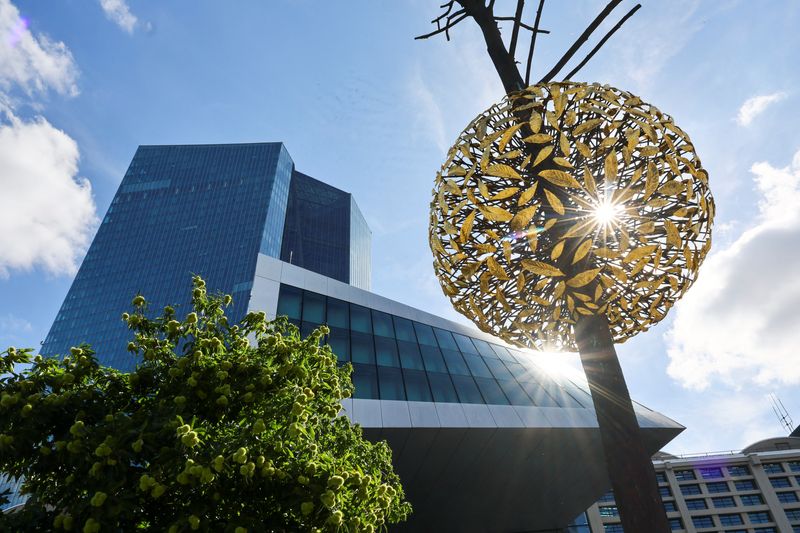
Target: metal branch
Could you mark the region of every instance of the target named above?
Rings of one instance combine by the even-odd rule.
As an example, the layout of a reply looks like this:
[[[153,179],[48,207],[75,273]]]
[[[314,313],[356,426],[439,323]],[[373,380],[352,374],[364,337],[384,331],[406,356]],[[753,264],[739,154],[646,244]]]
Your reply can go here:
[[[609,31],[576,67],[565,76],[565,80],[571,79],[595,54],[616,31],[639,9],[641,8],[641,4],[638,4],[633,8]]]
[[[514,57],[515,53],[521,20],[522,15],[524,7],[525,0],[517,0],[516,12],[515,12],[513,29],[508,51],[512,58]]]
[[[532,31],[531,42],[528,55],[524,82],[527,87],[530,83],[530,78],[531,66],[537,34],[539,33],[539,25],[544,2],[544,0],[540,0],[534,24]]]
[[[589,37],[603,21],[623,0],[610,0],[603,10],[592,22],[550,71],[538,82],[545,83],[550,81],[556,76],[582,45],[586,42]]]

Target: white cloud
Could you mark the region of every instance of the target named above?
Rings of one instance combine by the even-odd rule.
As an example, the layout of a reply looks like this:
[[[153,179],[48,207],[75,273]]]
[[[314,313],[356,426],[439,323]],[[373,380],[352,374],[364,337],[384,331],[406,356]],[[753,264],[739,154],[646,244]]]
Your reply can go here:
[[[71,53],[63,42],[54,42],[44,35],[35,35],[29,31],[27,20],[20,16],[18,9],[7,0],[0,0],[0,92],[8,92],[13,85],[20,85],[27,93],[40,92],[52,89],[61,94],[73,96],[78,93],[76,82],[78,71]]]
[[[137,17],[131,13],[129,7],[124,0],[99,0],[102,8],[107,18],[116,24],[122,29],[128,33],[133,33],[134,29],[138,22]]]
[[[786,98],[787,94],[784,92],[776,92],[771,94],[754,96],[746,100],[739,109],[736,120],[739,125],[744,126],[748,126],[755,118],[766,110],[769,106]]]
[[[0,277],[8,276],[10,270],[31,268],[39,266],[54,274],[73,274],[76,269],[76,263],[88,245],[96,220],[96,211],[90,184],[87,180],[77,178],[79,152],[76,142],[62,131],[54,127],[42,117],[26,122],[6,111],[7,120],[0,122],[0,234]]]
[[[750,226],[729,246],[710,255],[701,269],[699,280],[676,307],[675,321],[666,337],[670,362],[667,373],[688,388],[704,389],[715,379],[734,387],[791,385],[800,383],[800,366],[797,362],[797,352],[800,345],[800,277],[797,270],[800,263],[800,150],[788,167],[777,168],[766,162],[755,163],[751,168],[759,195],[759,214]]]

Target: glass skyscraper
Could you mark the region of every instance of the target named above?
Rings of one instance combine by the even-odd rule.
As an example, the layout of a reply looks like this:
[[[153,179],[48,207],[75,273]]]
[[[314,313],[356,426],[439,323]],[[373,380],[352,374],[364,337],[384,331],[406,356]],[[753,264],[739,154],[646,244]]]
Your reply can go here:
[[[131,335],[120,318],[135,294],[143,294],[157,311],[167,305],[177,306],[179,314],[188,308],[192,274],[200,274],[214,290],[234,295],[231,320],[241,320],[248,306],[258,254],[279,258],[285,248],[297,264],[350,284],[353,269],[360,275],[356,281],[365,288],[369,286],[370,232],[350,195],[295,171],[293,162],[282,143],[217,145],[139,146],[43,345],[42,355],[66,354],[70,347],[85,341],[91,344],[104,364],[126,370],[132,368],[136,361],[124,350]],[[355,268],[349,242],[353,227],[362,239]]]

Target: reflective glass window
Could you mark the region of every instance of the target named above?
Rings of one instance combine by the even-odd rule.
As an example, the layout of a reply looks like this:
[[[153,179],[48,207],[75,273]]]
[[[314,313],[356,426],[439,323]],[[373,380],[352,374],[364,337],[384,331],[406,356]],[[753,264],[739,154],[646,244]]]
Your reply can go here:
[[[312,334],[321,324],[317,323],[303,321],[300,328],[301,338],[305,338]],[[322,344],[322,339],[319,343]]]
[[[372,324],[370,310],[364,307],[350,303],[350,311],[351,329],[355,331],[372,334]]]
[[[450,377],[448,374],[442,373],[429,373],[428,378],[430,385],[433,398],[434,401],[439,402],[457,403],[458,399]]]
[[[369,334],[352,331],[351,334],[351,358],[354,363],[375,364],[375,352],[373,342],[373,337]]]
[[[691,510],[703,510],[708,508],[705,499],[690,499],[685,502],[688,509]]]
[[[778,492],[777,494],[778,500],[782,503],[793,503],[798,502],[798,495],[794,492]]]
[[[714,520],[713,516],[696,516],[692,518],[692,522],[695,528],[705,528],[714,527]]]
[[[718,508],[732,507],[736,506],[736,504],[733,498],[734,497],[727,496],[723,497],[718,497],[712,498],[713,507]]]
[[[737,491],[756,490],[756,486],[753,480],[742,480],[740,481],[735,481],[734,483]]]
[[[499,405],[508,405],[508,399],[506,398],[497,382],[492,378],[487,378],[475,377],[475,380],[484,398],[488,404]]]
[[[675,502],[671,501],[666,501],[668,502],[663,502],[665,512],[677,512],[677,508]]]
[[[676,470],[675,475],[676,479],[680,481],[685,480],[692,480],[696,479],[695,474],[693,470]]]
[[[447,372],[447,368],[441,353],[438,347],[427,345],[419,345],[426,370],[430,372]]]
[[[657,472],[656,475],[656,479],[658,483],[667,483],[667,479],[665,473],[663,472]]]
[[[432,401],[432,398],[425,372],[416,370],[403,369],[403,375],[405,384],[407,399],[410,401],[419,401],[428,402]]]
[[[740,497],[742,505],[746,506],[761,505],[765,502],[760,494],[753,494],[749,495],[741,495]]]
[[[452,350],[442,349],[442,353],[450,373],[460,375],[470,375],[469,369],[463,359],[463,357],[458,351]]]
[[[452,380],[460,401],[462,403],[484,404],[484,402],[476,384],[471,376],[453,375]]]
[[[680,488],[682,495],[697,495],[701,494],[701,490],[699,485],[695,484],[690,484],[686,485],[682,485]]]
[[[349,331],[345,329],[335,328],[330,328],[330,333],[328,337],[328,343],[339,361],[350,361],[350,354]]]
[[[598,510],[601,517],[619,517],[619,512],[617,506],[599,506]]]
[[[702,478],[707,479],[722,478],[723,476],[721,468],[717,467],[708,467],[706,468],[700,468],[698,469]]]
[[[520,385],[532,400],[534,405],[542,407],[557,407],[558,405],[555,401],[545,390],[540,384],[532,381],[520,381]]]
[[[349,328],[349,308],[348,303],[337,299],[328,297],[327,300],[327,324],[332,327],[345,328]]]
[[[448,331],[437,328],[433,328],[434,332],[440,348],[443,350],[457,350],[458,346],[453,338],[452,334]]]
[[[800,472],[800,461],[791,461],[787,463],[787,465],[792,472]]]
[[[480,355],[469,337],[457,333],[453,333],[453,337],[454,337],[459,348],[462,353],[467,354]]]
[[[423,362],[420,353],[418,345],[412,342],[397,340],[401,364],[403,368],[418,370],[424,370]]]
[[[532,381],[533,379],[532,375],[528,373],[528,371],[522,364],[515,362],[505,362],[505,365],[509,370],[514,377],[520,381]]]
[[[498,359],[491,359],[485,358],[484,362],[489,368],[494,377],[498,379],[513,379],[513,377],[506,367],[503,362]]]
[[[378,366],[378,378],[380,394],[380,398],[386,400],[406,400],[401,371],[399,368],[393,368],[382,366]]]
[[[498,383],[512,405],[528,406],[533,405],[533,401],[531,399],[515,380],[509,380],[497,379]]]
[[[771,517],[769,513],[770,512],[763,511],[759,512],[753,512],[747,513],[749,519],[751,523],[766,523],[771,521]]]
[[[277,315],[280,316],[286,315],[290,318],[299,320],[301,318],[302,298],[302,293],[301,289],[282,284],[280,287],[277,311]]]
[[[473,338],[471,340],[482,356],[494,359],[498,357],[497,356],[488,343],[482,340]]]
[[[775,488],[786,488],[791,486],[789,478],[785,477],[779,477],[775,478],[770,478],[771,485]]]
[[[780,463],[763,463],[763,468],[765,472],[770,474],[775,473],[784,473],[783,465]]]
[[[379,399],[379,394],[376,368],[372,365],[366,365],[357,363],[353,363],[354,370],[352,374],[352,379],[354,387],[354,392],[353,397],[363,399]]]
[[[416,343],[417,341],[411,321],[397,316],[393,316],[396,338],[400,340]]]
[[[494,344],[490,344],[491,348],[492,348],[499,358],[507,362],[515,362],[515,360],[508,350],[505,347]]]
[[[800,520],[800,509],[786,509],[785,512],[787,519],[794,521],[796,521]]]
[[[433,330],[429,325],[414,322],[413,325],[418,341],[421,345],[434,346],[434,347],[438,346]]]
[[[679,518],[670,518],[669,521],[669,525],[671,530],[678,530],[683,529],[683,525],[681,519]]]
[[[663,498],[666,497],[670,497],[672,496],[671,489],[667,486],[660,486],[659,489],[660,496]]]
[[[320,324],[325,322],[325,297],[321,295],[304,290],[303,297],[302,321],[312,322]]]
[[[377,365],[383,366],[399,367],[400,365],[396,344],[394,339],[380,336],[374,336]]]
[[[463,356],[472,374],[472,375],[487,378],[493,377],[491,373],[481,357],[476,355],[463,354]]]
[[[743,465],[730,465],[732,466],[727,466],[727,468],[729,475],[735,477],[746,476],[750,474],[748,466]]]
[[[712,483],[707,483],[706,488],[709,493],[716,493],[727,492],[729,491],[729,487],[727,482],[710,482]]]
[[[385,313],[372,309],[373,331],[376,336],[389,337],[394,337],[394,331],[391,316]]]

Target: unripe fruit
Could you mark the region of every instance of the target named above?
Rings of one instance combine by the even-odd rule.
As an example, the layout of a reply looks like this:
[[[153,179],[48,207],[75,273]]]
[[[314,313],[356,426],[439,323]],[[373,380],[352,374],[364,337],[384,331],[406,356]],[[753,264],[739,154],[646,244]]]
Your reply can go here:
[[[191,387],[195,387],[196,386],[198,382],[197,381],[194,377],[189,377],[187,380],[187,384],[191,386]]]
[[[163,485],[159,484],[154,487],[151,492],[151,496],[154,498],[158,498],[164,494],[167,488]]]
[[[136,351],[136,346],[134,342],[129,342],[127,346],[127,350],[131,352]]]
[[[344,480],[341,476],[336,475],[329,478],[327,483],[328,487],[335,491],[342,487]]]
[[[200,520],[197,516],[193,515],[191,515],[188,519],[188,521],[192,530],[196,530],[199,529],[200,521]]]
[[[343,515],[342,511],[338,511],[333,512],[330,517],[329,517],[327,522],[335,526],[340,526],[343,522]]]
[[[145,299],[142,295],[137,295],[137,296],[133,298],[132,302],[132,306],[139,307],[145,304]]]
[[[328,491],[324,492],[320,497],[321,502],[328,508],[334,507],[335,503],[335,495],[332,491],[328,490]]]
[[[107,497],[106,493],[98,491],[92,498],[90,502],[92,506],[98,507],[102,506],[105,501]]]
[[[132,448],[134,452],[138,453],[142,451],[143,445],[143,440],[140,438],[131,445]]]
[[[314,509],[314,505],[311,501],[306,501],[301,504],[301,513],[305,516],[306,516],[312,513]]]
[[[266,426],[263,420],[263,419],[258,418],[254,424],[252,429],[253,433],[258,434],[262,433],[266,430]]]
[[[198,322],[198,317],[196,313],[193,312],[188,314],[186,318],[186,322],[190,324],[194,324]]]
[[[75,436],[79,436],[83,434],[85,428],[85,424],[84,422],[79,420],[74,423],[70,428],[70,433]]]
[[[226,396],[222,395],[223,396],[218,397],[216,401],[217,404],[221,406],[227,406],[228,404],[228,399]]]
[[[100,525],[97,521],[90,517],[84,524],[83,533],[96,533],[100,531]]]
[[[83,355],[83,350],[80,348],[76,347],[72,347],[71,349],[70,347],[70,351],[73,356],[80,356],[82,353]]]
[[[248,533],[248,531],[246,528],[242,527],[236,527],[234,531],[234,533]]]

